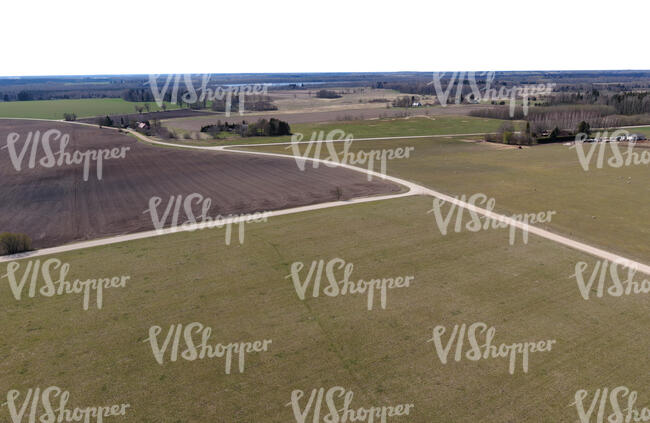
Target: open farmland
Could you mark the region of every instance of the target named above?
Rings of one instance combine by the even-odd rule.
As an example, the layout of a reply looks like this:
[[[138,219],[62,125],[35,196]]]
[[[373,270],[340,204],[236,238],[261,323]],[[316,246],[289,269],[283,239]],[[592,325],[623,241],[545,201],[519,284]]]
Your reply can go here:
[[[587,171],[583,170],[575,150],[561,144],[543,145],[523,149],[499,144],[470,142],[455,138],[422,138],[418,139],[383,140],[353,142],[350,152],[415,147],[409,159],[387,161],[388,174],[418,183],[453,196],[482,193],[496,200],[496,211],[508,215],[519,213],[535,213],[548,210],[557,211],[549,224],[539,225],[556,232],[643,262],[650,262],[650,228],[647,223],[647,217],[650,213],[650,187],[647,183],[650,170],[647,165],[634,165],[617,168],[606,166],[599,169],[593,166]],[[252,147],[250,151],[264,151],[282,154],[292,154],[283,146]],[[343,145],[337,144],[336,150],[341,152]],[[306,150],[304,144],[300,150],[302,155]],[[611,151],[605,158],[611,157]]]
[[[650,413],[648,376],[650,275],[649,177],[650,148],[635,148],[648,162],[612,167],[612,146],[628,149],[627,143],[537,144],[552,129],[554,141],[574,139],[573,111],[536,123],[528,115],[517,121],[464,115],[479,104],[465,96],[467,104],[408,108],[409,117],[372,99],[391,99],[415,90],[427,104],[431,99],[430,74],[358,75],[368,86],[354,86],[342,76],[326,75],[329,88],[343,94],[342,98],[318,98],[298,84],[269,91],[280,110],[227,118],[184,101],[177,110],[144,114],[123,113],[124,128],[97,127],[95,117],[74,122],[0,119],[0,249],[0,370],[0,422],[23,423],[213,423],[642,423],[642,419],[616,418],[615,392],[624,413]],[[222,126],[220,133],[196,133],[197,124],[260,118],[286,118],[304,143],[290,145],[291,136],[243,137],[234,134],[257,128]],[[580,72],[574,88],[566,85],[572,74],[542,75],[506,72],[503,90],[549,78],[563,83],[555,94],[567,97],[601,79]],[[34,99],[65,95],[56,78],[10,80],[12,97],[27,89]],[[106,77],[114,94],[133,99],[151,98],[145,76]],[[45,133],[70,137],[65,149],[68,158],[86,157],[90,164],[66,164],[56,137],[45,144]],[[86,407],[103,407],[127,404],[126,414],[96,418]],[[323,137],[336,131],[354,139],[323,145],[308,144],[313,132]],[[240,214],[254,215],[245,227],[238,222],[200,228],[201,223]],[[216,75],[233,84],[262,81],[265,74]],[[523,213],[548,217],[527,227],[518,221]],[[578,156],[578,146],[593,153],[587,171]],[[62,401],[58,419],[48,418],[48,392],[55,408]],[[380,417],[377,410],[396,407],[410,413]],[[287,76],[287,81],[318,81],[318,75]],[[631,111],[647,100],[628,98],[623,106]],[[63,418],[74,410],[88,410],[88,418]],[[100,95],[101,90],[84,87],[73,95]],[[523,145],[483,142],[497,130],[499,140]],[[270,124],[258,129],[270,134],[281,128]],[[505,103],[488,116],[504,117]],[[638,88],[646,81],[635,76],[631,82]],[[32,252],[21,233],[35,241]],[[176,131],[171,136],[154,119]],[[626,258],[634,261],[627,270],[620,263]],[[346,161],[335,168],[333,154]],[[254,213],[266,211],[266,218],[255,220]],[[578,101],[593,101],[588,91]]]
[[[469,422],[575,422],[574,392],[622,382],[639,390],[647,385],[647,373],[642,372],[650,345],[646,332],[650,321],[644,296],[583,300],[571,275],[577,260],[593,263],[593,258],[533,236],[528,245],[508,245],[507,230],[441,234],[428,214],[429,199],[409,198],[348,206],[278,217],[250,228],[245,244],[229,247],[214,241],[214,230],[177,234],[56,255],[71,266],[71,279],[127,274],[131,277],[125,288],[105,291],[103,308],[83,311],[81,295],[14,299],[7,283],[0,284],[0,318],[5,323],[0,348],[0,381],[23,392],[30,386],[47,386],[53,382],[71,391],[70,406],[129,403],[131,408],[122,422],[295,422],[290,404],[293,389],[307,392],[299,404],[304,409],[312,388],[341,386],[354,392],[352,408],[412,403],[415,407],[409,417],[391,418],[388,422],[430,423]],[[411,286],[388,291],[386,308],[367,310],[365,294],[299,299],[289,276],[291,263],[339,257],[354,265],[352,279],[414,275]],[[509,374],[507,358],[441,363],[431,341],[433,327],[481,321],[496,328],[496,344],[554,339],[553,351],[530,354],[528,374],[523,372],[519,357],[514,374]],[[171,362],[167,351],[163,365],[156,363],[148,340],[151,325],[163,327],[160,343],[171,324],[197,322],[213,328],[211,343],[272,339],[268,352],[246,355],[244,373],[238,372],[236,358],[230,375],[225,373],[223,358]],[[648,393],[639,393],[639,404],[648,403]],[[0,274],[6,273],[6,264],[0,263]]]
[[[97,178],[97,164],[90,163],[88,181],[83,180],[83,164],[48,168],[40,166],[28,168],[28,158],[23,159],[21,171],[16,171],[8,149],[0,150],[0,173],[3,183],[0,187],[0,227],[27,234],[33,239],[36,247],[53,246],[75,241],[154,229],[151,216],[142,212],[148,209],[150,198],[161,197],[160,216],[171,197],[197,193],[212,200],[209,216],[250,213],[377,194],[399,192],[399,186],[377,180],[367,181],[364,175],[351,170],[327,168],[299,170],[292,159],[257,157],[242,154],[183,150],[150,146],[112,130],[72,124],[40,121],[0,120],[0,139],[6,140],[11,132],[20,134],[15,150],[22,151],[30,132],[56,129],[71,136],[66,152],[128,147],[124,158],[103,161],[102,179]],[[36,156],[39,160],[45,155],[41,150]],[[193,205],[197,216],[201,206]]]
[[[212,116],[216,113],[201,110],[185,109],[174,109],[172,110],[137,113],[115,114],[109,114],[115,123],[121,123],[120,119],[127,123],[132,120],[137,121],[169,119],[173,119],[185,117]],[[85,123],[96,124],[97,122],[97,117],[90,117],[77,119],[77,121]]]
[[[164,122],[167,127],[191,131],[199,131],[202,126],[214,123],[218,120],[232,122],[239,122],[243,120],[251,122],[261,119],[277,118],[292,124],[319,123],[386,118],[402,117],[406,115],[411,116],[426,116],[467,115],[470,111],[484,107],[477,105],[463,105],[465,106],[432,107],[410,108],[412,109],[377,107],[367,108],[340,109],[320,111],[307,111],[283,110],[263,112],[245,112],[242,116],[237,112],[232,112],[227,118],[223,112],[217,116],[181,118],[173,118]]]
[[[9,118],[26,118],[63,120],[64,113],[74,113],[78,117],[89,117],[106,115],[134,113],[135,106],[144,107],[145,102],[130,102],[117,98],[98,98],[96,99],[74,99],[52,100],[44,100],[9,102],[0,102],[0,117]],[[155,102],[148,102],[151,111],[156,111],[161,110]],[[178,107],[171,103],[166,103],[169,109],[174,109]]]
[[[373,120],[347,121],[335,122],[294,124],[290,126],[293,134],[302,134],[304,142],[312,138],[312,133],[318,135],[322,130],[324,139],[330,131],[341,130],[348,136],[356,138],[379,137],[395,137],[436,135],[465,134],[494,132],[505,122],[501,120],[451,115],[447,116],[414,116],[403,118],[388,118]],[[242,137],[232,134],[220,133],[227,138],[194,140],[190,139],[172,140],[178,144],[197,145],[229,145],[286,142],[291,141],[291,136],[257,137]],[[173,130],[176,120],[165,121],[165,125]],[[219,119],[209,118],[209,122],[215,122]],[[519,125],[519,122],[515,121],[515,125]]]

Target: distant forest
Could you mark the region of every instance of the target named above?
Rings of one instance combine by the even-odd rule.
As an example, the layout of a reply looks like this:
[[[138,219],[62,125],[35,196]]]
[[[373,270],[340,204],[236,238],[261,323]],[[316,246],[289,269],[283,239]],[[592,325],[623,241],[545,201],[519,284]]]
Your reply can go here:
[[[148,75],[129,75],[109,76],[30,77],[0,77],[0,101],[23,101],[61,99],[96,98],[123,98],[129,101],[154,101],[148,85],[149,79]],[[296,74],[210,74],[210,86],[222,86],[244,84],[271,84],[268,90],[308,88],[317,90],[332,87],[371,86],[377,88],[391,89],[404,93],[423,95],[435,95],[435,87],[431,84],[433,72],[396,72],[392,73],[320,73]],[[494,72],[496,85],[510,87],[516,85],[548,83],[552,82],[556,84],[555,92],[568,93],[587,92],[595,89],[603,93],[617,93],[629,91],[650,90],[650,71],[546,71],[544,72]],[[193,82],[196,87],[200,87],[202,75],[192,75]],[[444,88],[452,73],[447,72],[441,80]],[[481,86],[484,82],[481,73],[476,72],[477,85]],[[466,84],[462,89],[468,93],[471,88]]]

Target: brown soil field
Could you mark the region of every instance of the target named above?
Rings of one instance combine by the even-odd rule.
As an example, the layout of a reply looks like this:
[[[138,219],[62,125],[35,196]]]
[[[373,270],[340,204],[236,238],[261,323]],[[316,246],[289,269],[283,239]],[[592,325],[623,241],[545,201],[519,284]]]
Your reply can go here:
[[[345,109],[310,112],[280,111],[273,111],[261,113],[246,113],[242,116],[238,113],[231,113],[228,118],[223,114],[198,118],[179,118],[163,121],[164,126],[190,131],[200,131],[202,126],[215,123],[219,120],[223,122],[238,123],[242,121],[253,122],[263,118],[268,119],[274,117],[285,121],[290,124],[361,120],[397,117],[403,116],[405,109],[388,109],[383,107],[379,108]],[[433,116],[448,115],[468,115],[470,111],[486,106],[476,105],[455,106],[441,107],[412,108],[408,110],[409,116],[418,116],[429,115]]]
[[[125,114],[112,114],[110,115],[113,120],[119,122],[120,118],[122,118],[126,121],[133,120],[137,120],[141,121],[155,119],[168,119],[188,117],[207,116],[215,115],[213,113],[206,111],[186,109],[176,109],[178,110],[159,111],[157,112]],[[77,119],[79,122],[95,124],[98,118],[96,115],[95,117],[90,117]]]
[[[24,233],[31,237],[36,248],[60,245],[71,242],[155,229],[148,210],[150,198],[157,196],[163,200],[157,211],[162,216],[171,196],[197,193],[212,200],[208,216],[248,213],[281,209],[349,198],[400,192],[401,186],[375,179],[368,181],[363,173],[323,166],[315,169],[309,165],[301,172],[292,158],[259,157],[234,153],[186,150],[153,146],[139,142],[135,138],[112,130],[59,122],[0,119],[0,177],[3,181],[0,187],[0,232],[6,231]],[[39,160],[45,157],[41,142],[35,156],[35,167],[28,168],[33,142],[25,149],[20,172],[15,169],[7,146],[9,133],[15,132],[21,135],[15,145],[16,155],[21,153],[30,131],[43,133],[53,128],[71,136],[66,152],[128,147],[124,158],[104,160],[102,180],[97,179],[96,163],[91,161],[88,181],[83,180],[83,164],[48,167],[39,166]],[[50,143],[58,160],[59,141]],[[201,205],[193,204],[193,213],[199,216]],[[180,224],[187,220],[181,210]]]

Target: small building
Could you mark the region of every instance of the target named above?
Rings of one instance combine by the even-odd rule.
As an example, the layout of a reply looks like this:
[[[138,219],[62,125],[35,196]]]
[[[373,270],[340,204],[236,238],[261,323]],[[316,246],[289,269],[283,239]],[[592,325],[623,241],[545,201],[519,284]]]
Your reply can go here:
[[[642,134],[632,134],[628,136],[627,137],[627,141],[634,141],[634,142],[638,141],[642,141],[647,140],[646,136]]]

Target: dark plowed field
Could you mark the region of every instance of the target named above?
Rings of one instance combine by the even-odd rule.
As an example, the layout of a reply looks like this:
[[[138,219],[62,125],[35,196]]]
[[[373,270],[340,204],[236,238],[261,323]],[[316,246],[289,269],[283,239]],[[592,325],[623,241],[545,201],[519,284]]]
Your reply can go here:
[[[322,167],[300,171],[293,159],[287,159],[208,151],[195,151],[149,146],[116,131],[56,122],[0,119],[0,197],[0,232],[7,231],[29,234],[37,248],[59,245],[71,242],[154,229],[151,216],[147,211],[151,197],[161,197],[162,201],[157,210],[162,216],[171,196],[197,194],[211,198],[210,216],[246,213],[300,206],[347,198],[399,192],[400,186],[378,180],[368,182],[365,175],[350,170]],[[20,154],[30,131],[43,133],[55,128],[72,138],[64,151],[69,152],[130,146],[125,157],[103,161],[103,178],[98,181],[95,162],[91,161],[89,179],[83,181],[83,164],[47,168],[38,165],[38,159],[45,157],[41,143],[35,156],[36,167],[28,168],[32,143],[26,147],[20,172],[15,170],[7,144],[8,136],[12,131],[21,135],[15,146],[16,154]],[[58,160],[59,141],[50,144]],[[198,216],[201,205],[194,204],[194,213]],[[181,206],[180,224],[185,221]]]
[[[166,119],[203,116],[207,117],[214,116],[217,114],[204,111],[185,109],[179,109],[177,110],[173,110],[153,112],[137,114],[138,113],[130,114],[114,114],[110,115],[114,122],[120,123],[120,117],[126,122],[133,120],[140,121],[156,119]],[[88,117],[77,119],[79,122],[95,124],[97,121],[98,117]]]

